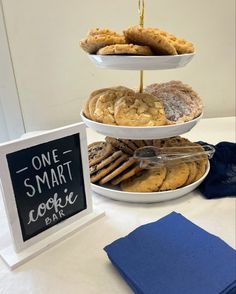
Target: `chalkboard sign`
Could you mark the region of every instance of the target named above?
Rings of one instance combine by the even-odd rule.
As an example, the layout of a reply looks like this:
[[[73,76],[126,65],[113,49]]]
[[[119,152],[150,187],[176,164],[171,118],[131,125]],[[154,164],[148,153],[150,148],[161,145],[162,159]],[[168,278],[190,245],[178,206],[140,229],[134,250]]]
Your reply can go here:
[[[23,239],[25,241],[52,226],[85,209],[86,203],[83,174],[80,147],[80,138],[79,133],[21,150],[7,155],[7,160],[10,172],[21,228]]]
[[[0,174],[5,197],[4,196],[8,218],[16,249],[26,248],[25,244],[32,244],[33,240],[40,240],[41,236],[45,236],[53,232],[59,227],[63,227],[67,221],[70,223],[79,216],[91,211],[91,200],[88,196],[89,188],[89,178],[85,126],[82,124],[77,124],[72,126],[66,127],[42,134],[32,138],[28,138],[0,146],[0,159],[1,169]]]

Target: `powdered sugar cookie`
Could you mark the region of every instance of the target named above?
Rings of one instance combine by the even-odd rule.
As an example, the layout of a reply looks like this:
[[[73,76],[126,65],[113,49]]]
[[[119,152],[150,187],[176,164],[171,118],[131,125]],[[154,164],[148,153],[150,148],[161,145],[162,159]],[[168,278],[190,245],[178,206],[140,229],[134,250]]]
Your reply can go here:
[[[202,110],[202,103],[200,97],[188,86],[178,81],[171,81],[171,82],[159,84],[154,84],[150,85],[145,88],[145,92],[149,93],[153,95],[159,99],[162,103],[165,111],[168,124],[173,124],[186,122],[191,120],[201,114]]]

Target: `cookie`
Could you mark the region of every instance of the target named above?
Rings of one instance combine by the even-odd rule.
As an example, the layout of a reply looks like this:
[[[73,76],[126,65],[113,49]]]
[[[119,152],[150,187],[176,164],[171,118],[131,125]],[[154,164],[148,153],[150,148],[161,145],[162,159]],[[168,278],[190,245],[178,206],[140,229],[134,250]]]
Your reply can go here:
[[[160,30],[152,28],[143,28],[140,26],[132,26],[125,30],[124,29],[124,34],[127,41],[127,42],[140,45],[148,46],[150,47],[152,51],[159,55],[176,55],[177,53],[176,49],[168,39],[160,33]]]
[[[102,141],[98,141],[100,142],[95,142],[91,144],[88,145],[88,152],[89,166],[95,165],[105,158],[109,156],[112,152],[112,146],[110,143]]]
[[[153,146],[158,147],[156,148],[160,148],[164,147],[166,140],[167,139],[154,139],[153,142]]]
[[[125,96],[121,98],[115,102],[114,111],[114,116],[115,120],[118,125],[131,126],[157,126],[166,124],[166,119],[163,107],[161,103],[153,95],[142,93],[136,93],[136,96]]]
[[[159,188],[162,184],[166,176],[166,169],[167,168],[163,167],[159,169],[144,170],[146,171],[141,172],[135,176],[121,182],[120,186],[123,191],[130,192],[154,192],[159,190]]]
[[[123,162],[127,160],[128,156],[127,154],[123,154],[113,162],[108,165],[102,169],[99,170],[94,174],[90,177],[90,181],[93,183],[97,182],[98,181],[103,178],[112,171]]]
[[[144,140],[132,140],[132,142],[139,148],[147,146],[146,145]]]
[[[83,112],[87,118],[92,119],[91,114],[90,116],[89,105],[91,101],[91,99],[99,94],[103,93],[111,88],[104,88],[102,89],[96,90],[91,93],[85,104],[83,108]]]
[[[170,82],[158,84],[152,84],[148,86],[144,89],[144,92],[151,94],[158,98],[162,102],[165,112],[168,124],[180,123],[191,120],[196,117],[197,117],[202,113],[203,109],[203,105],[202,100],[199,96],[190,86],[186,85],[179,81],[170,81]]]
[[[104,184],[110,181],[117,176],[134,164],[137,161],[133,158],[129,158],[128,160],[123,163],[110,173],[105,177],[100,180],[99,183],[100,184]]]
[[[110,35],[119,36],[117,37],[121,36],[121,35],[115,32],[110,30],[111,29],[103,28],[92,28],[94,29],[90,29],[88,33],[88,35],[92,36],[99,35]]]
[[[144,46],[129,44],[114,44],[116,45],[112,45],[106,46],[98,50],[97,54],[102,55],[140,55],[149,56],[153,55],[153,54],[151,50],[148,46]]]
[[[115,160],[123,154],[121,150],[117,151],[112,154],[106,158],[101,160],[102,161],[94,165],[90,166],[89,171],[90,171],[90,175],[94,174],[96,172],[109,164]]]
[[[89,114],[92,120],[97,121],[97,117],[95,115],[96,104],[98,99],[100,98],[101,94],[102,94],[105,92],[98,94],[92,97],[89,102]]]
[[[119,139],[119,141],[123,142],[125,144],[131,149],[134,151],[138,148],[135,144],[135,143],[132,142],[132,140],[124,139]]]
[[[186,185],[188,185],[194,182],[197,174],[198,170],[196,162],[192,161],[193,162],[189,162],[187,163],[189,168],[189,176],[185,184]]]
[[[191,99],[191,102],[195,104],[194,108],[196,115],[195,113],[195,117],[202,113],[203,107],[203,103],[201,98],[198,94],[198,93],[193,90],[192,87],[186,84],[184,84],[180,81],[177,81],[173,80],[172,81],[165,83],[159,84],[159,87],[163,88],[174,89],[175,89],[181,92],[186,95],[187,95],[188,99]]]
[[[189,97],[185,94],[182,92],[175,89],[161,89],[158,91],[154,90],[153,84],[145,89],[145,93],[146,92],[153,95],[160,100],[163,105],[166,116],[167,123],[170,124],[174,124],[181,123],[192,120],[196,115],[195,114],[195,106],[190,97]]]
[[[99,49],[109,45],[118,44],[125,44],[126,42],[124,37],[111,34],[97,34],[93,35],[90,35],[87,37],[81,40],[80,43],[81,48],[86,52],[90,54],[96,54]]]
[[[173,137],[162,139],[161,138],[162,142],[162,147],[174,147],[187,146],[191,146],[193,143],[186,138],[178,136],[175,136]]]
[[[144,140],[146,146],[153,146],[153,140]]]
[[[175,48],[178,54],[182,54],[193,53],[194,51],[194,47],[192,43],[182,38],[179,38],[174,35],[167,32],[166,32],[159,30],[159,33],[167,39]]]
[[[182,38],[179,38],[174,35],[167,32],[163,31],[159,29],[153,29],[157,32],[162,36],[166,38],[167,41],[173,45],[176,50],[178,54],[184,54],[193,53],[194,51],[194,45],[190,42]]]
[[[113,146],[114,147],[118,149],[123,151],[125,153],[131,155],[133,155],[134,151],[130,148],[124,143],[121,140],[107,136],[105,139],[106,141],[107,142]]]
[[[116,123],[115,119],[114,118],[114,106],[116,101],[121,97],[125,95],[129,96],[130,95],[134,95],[134,91],[128,88],[120,86],[121,87],[112,88],[101,94],[96,101],[95,110],[93,107],[93,114],[94,120],[95,120],[102,123],[115,125]],[[91,100],[91,105],[93,102],[93,100]]]
[[[194,177],[194,182],[198,180],[205,174],[208,162],[208,160],[207,159],[204,159],[196,161],[197,169],[197,173],[195,179]]]
[[[125,171],[120,175],[113,179],[111,182],[113,185],[117,185],[121,183],[121,182],[130,178],[135,175],[137,175],[140,171],[144,170],[138,165],[136,165],[134,166],[129,169]]]
[[[189,175],[189,168],[187,164],[185,163],[180,164],[171,166],[168,166],[167,170],[167,174],[165,179],[162,184],[160,188],[160,191],[173,190],[178,188],[184,185],[188,179]]]

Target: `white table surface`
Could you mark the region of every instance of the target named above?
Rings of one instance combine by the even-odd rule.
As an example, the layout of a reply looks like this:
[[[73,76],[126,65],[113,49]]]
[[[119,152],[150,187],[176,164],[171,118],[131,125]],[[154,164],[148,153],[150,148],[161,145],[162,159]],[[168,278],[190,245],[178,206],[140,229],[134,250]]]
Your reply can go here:
[[[32,294],[58,294],[62,293],[73,294],[90,294],[97,293],[102,294],[133,293],[113,267],[104,252],[103,247],[120,237],[124,236],[140,225],[157,220],[173,211],[180,212],[190,220],[204,229],[220,237],[232,247],[236,247],[235,233],[236,227],[236,198],[226,198],[211,200],[204,199],[198,192],[195,191],[183,197],[172,201],[153,204],[135,204],[120,202],[108,199],[98,195],[93,195],[94,207],[105,210],[106,216],[92,225],[37,257],[31,261],[15,270],[10,272],[5,264],[0,259],[0,294]],[[191,131],[184,136],[194,141],[201,140],[215,144],[221,141],[228,141],[235,142],[235,118],[229,118],[204,119]],[[10,244],[10,239],[1,194],[0,197],[0,250]],[[104,137],[88,129],[88,142],[96,141]]]

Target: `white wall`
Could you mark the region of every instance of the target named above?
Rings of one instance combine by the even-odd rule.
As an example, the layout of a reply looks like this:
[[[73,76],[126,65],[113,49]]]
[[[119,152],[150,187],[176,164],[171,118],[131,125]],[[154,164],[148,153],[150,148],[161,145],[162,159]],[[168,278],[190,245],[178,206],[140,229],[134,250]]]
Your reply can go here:
[[[14,139],[22,135],[25,131],[21,110],[16,84],[11,56],[11,53],[9,47],[8,39],[5,26],[4,17],[0,0],[0,142],[2,142],[10,139]]]
[[[84,101],[93,89],[121,84],[131,87],[138,87],[139,79],[138,71],[113,71],[96,69],[90,62],[85,54],[79,47],[79,41],[91,27],[107,27],[120,31],[129,25],[138,23],[137,0],[122,0],[118,1],[102,0],[97,1],[87,0],[3,0],[3,5],[18,89],[23,109],[25,123],[28,131],[59,126],[80,120],[79,114]],[[190,84],[203,97],[205,104],[205,117],[229,116],[234,115],[235,101],[235,90],[234,86],[235,76],[235,31],[234,27],[235,15],[235,0],[157,0],[146,0],[145,19],[145,26],[156,26],[180,36],[193,41],[197,51],[195,58],[187,67],[177,70],[144,72],[145,84],[178,79]]]
[[[0,143],[8,140],[9,139],[7,129],[5,122],[5,118],[2,110],[1,99],[0,100]]]

